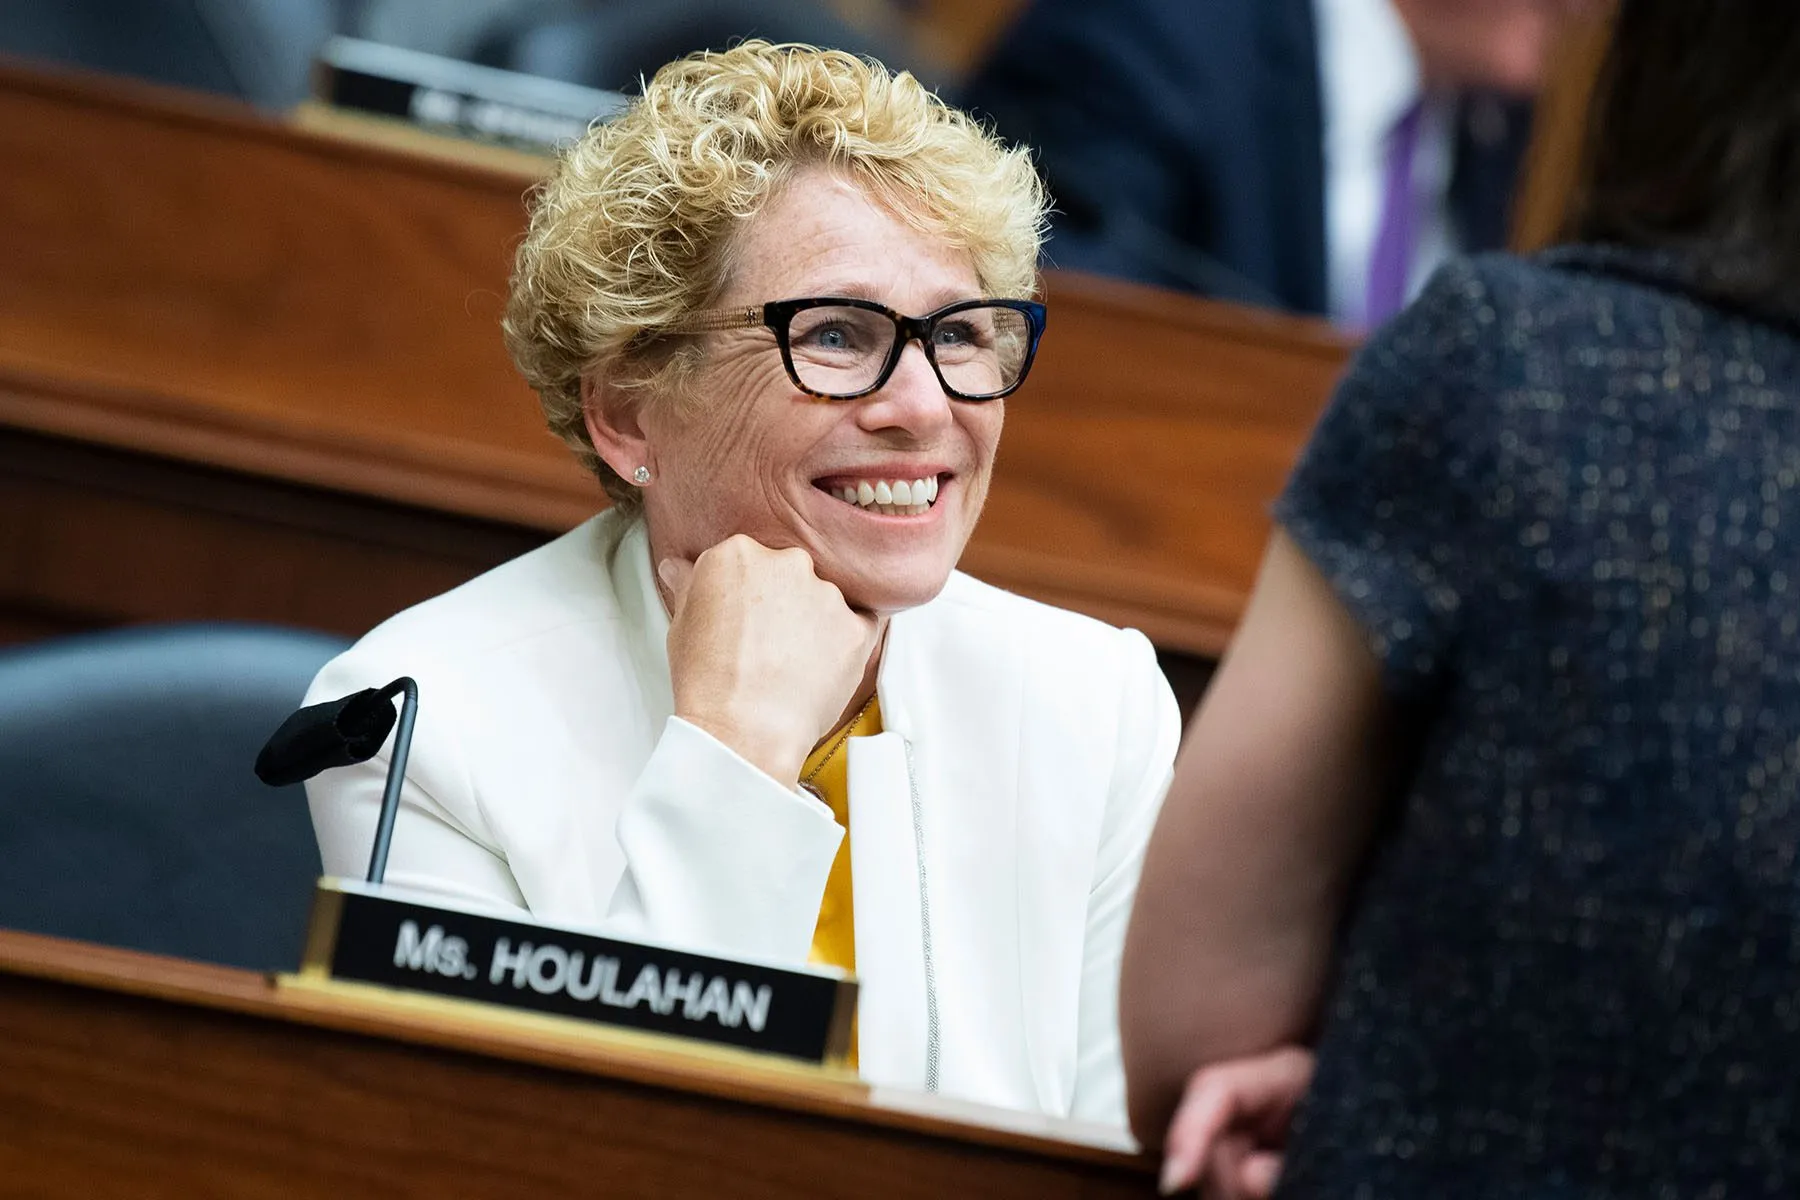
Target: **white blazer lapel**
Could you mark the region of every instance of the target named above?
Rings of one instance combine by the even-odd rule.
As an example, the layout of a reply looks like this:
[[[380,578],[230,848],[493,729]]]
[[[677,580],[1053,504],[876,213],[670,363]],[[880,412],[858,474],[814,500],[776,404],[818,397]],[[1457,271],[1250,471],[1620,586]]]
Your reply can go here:
[[[908,995],[937,997],[937,1070],[942,1089],[988,1104],[1036,1108],[1042,1087],[1026,1036],[1032,977],[1021,954],[1018,872],[1020,802],[1017,758],[1023,701],[1017,640],[995,633],[991,623],[964,624],[957,605],[934,603],[893,618],[879,682],[885,728],[910,743],[910,777],[898,776],[899,785],[917,789],[923,859],[905,852],[916,845],[910,819],[868,834],[859,827],[855,776],[852,785],[852,849],[857,891],[859,969],[866,945],[884,967],[918,981]],[[864,862],[881,877],[911,872],[901,914],[886,900],[863,907]],[[916,935],[902,939],[895,924],[903,915],[918,923]],[[863,1046],[874,1048],[875,1031],[865,1023]],[[865,934],[864,913],[885,924]],[[956,669],[978,661],[987,669],[976,673]],[[926,931],[920,911],[933,918]],[[887,962],[896,949],[906,958]],[[886,1000],[870,998],[877,1010]]]
[[[926,1055],[929,1022],[923,914],[905,741],[896,731],[851,740],[848,745],[852,878],[859,1001],[859,1070],[863,1077],[880,1085],[920,1089],[927,1086]]]

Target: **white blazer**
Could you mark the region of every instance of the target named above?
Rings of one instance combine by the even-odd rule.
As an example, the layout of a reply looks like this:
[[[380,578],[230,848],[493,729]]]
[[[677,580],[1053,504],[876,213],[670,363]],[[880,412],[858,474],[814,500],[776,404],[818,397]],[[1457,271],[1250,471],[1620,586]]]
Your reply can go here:
[[[873,1083],[938,1091],[971,1101],[1124,1125],[1115,995],[1122,942],[1146,841],[1169,779],[1180,732],[1176,703],[1144,636],[1014,596],[955,573],[937,599],[891,619],[877,685],[885,732],[848,743],[860,1073]],[[819,800],[776,782],[699,728],[672,716],[667,627],[642,523],[608,511],[553,542],[390,619],[320,671],[309,704],[411,674],[421,688],[417,727],[386,877],[390,884],[480,904],[527,908],[536,918],[718,953],[804,963],[841,830]],[[366,764],[322,773],[307,789],[327,874],[364,875],[386,771],[386,753]]]

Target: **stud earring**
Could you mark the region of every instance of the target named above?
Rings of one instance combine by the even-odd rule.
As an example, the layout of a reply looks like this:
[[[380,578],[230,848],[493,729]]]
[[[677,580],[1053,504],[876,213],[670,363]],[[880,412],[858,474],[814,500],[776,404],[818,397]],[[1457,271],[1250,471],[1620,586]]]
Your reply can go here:
[[[647,485],[650,481],[651,477],[651,473],[647,466],[640,465],[635,470],[633,474],[633,479],[636,484],[640,486]]]

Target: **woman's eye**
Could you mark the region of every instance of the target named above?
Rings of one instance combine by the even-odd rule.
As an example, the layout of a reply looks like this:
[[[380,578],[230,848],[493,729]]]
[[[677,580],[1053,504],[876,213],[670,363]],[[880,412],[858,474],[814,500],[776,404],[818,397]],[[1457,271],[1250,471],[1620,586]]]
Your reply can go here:
[[[961,321],[945,321],[940,323],[933,329],[933,342],[940,347],[953,346],[977,345],[982,342],[976,330],[970,323]]]
[[[840,324],[824,324],[803,332],[800,339],[805,346],[825,350],[849,351],[856,349],[857,341],[854,332],[850,327]]]

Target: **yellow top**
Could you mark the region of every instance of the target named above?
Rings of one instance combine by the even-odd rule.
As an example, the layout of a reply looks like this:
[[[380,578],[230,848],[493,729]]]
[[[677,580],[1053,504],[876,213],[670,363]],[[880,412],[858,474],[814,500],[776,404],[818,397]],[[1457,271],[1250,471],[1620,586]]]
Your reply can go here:
[[[848,756],[846,744],[850,737],[874,736],[882,731],[879,703],[873,697],[864,709],[836,730],[809,755],[801,770],[800,783],[813,789],[829,807],[836,822],[847,831],[829,873],[808,959],[811,963],[834,966],[855,973],[855,945],[848,801]],[[849,1065],[856,1066],[856,1030],[853,1023]]]

